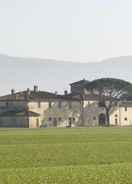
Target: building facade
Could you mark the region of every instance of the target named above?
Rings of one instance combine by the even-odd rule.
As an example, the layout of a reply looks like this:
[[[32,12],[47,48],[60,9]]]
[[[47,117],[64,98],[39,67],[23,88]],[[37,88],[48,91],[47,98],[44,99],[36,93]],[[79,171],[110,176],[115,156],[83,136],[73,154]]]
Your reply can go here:
[[[52,127],[67,127],[78,126],[81,120],[80,118],[81,104],[80,100],[77,98],[72,96],[71,93],[69,96],[65,91],[65,95],[57,95],[56,93],[52,93],[41,91],[40,92],[36,86],[34,86],[34,90],[26,89],[28,90],[16,93],[12,90],[10,95],[8,95],[0,97],[0,127],[23,127],[27,128]]]
[[[84,80],[80,82],[72,83],[71,89],[71,93],[66,92],[62,95],[58,95],[57,93],[51,93],[43,91],[39,91],[36,85],[33,90],[28,89],[25,91],[17,92],[17,93],[13,90],[11,90],[11,94],[0,97],[0,127],[38,128],[43,127],[85,127],[106,126],[107,122],[106,111],[104,107],[99,106],[99,96],[96,90],[91,92],[86,90],[84,85],[85,81]],[[113,105],[109,113],[110,121],[111,126],[132,126],[132,101],[121,101]],[[83,86],[80,91],[80,86],[83,82]],[[79,88],[76,88],[78,84]]]

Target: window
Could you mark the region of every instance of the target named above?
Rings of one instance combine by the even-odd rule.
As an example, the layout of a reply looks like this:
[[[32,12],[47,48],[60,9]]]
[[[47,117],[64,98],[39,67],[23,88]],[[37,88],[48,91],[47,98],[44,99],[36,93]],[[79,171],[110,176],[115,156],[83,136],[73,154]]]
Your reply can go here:
[[[52,118],[50,116],[48,120],[51,121],[52,121]]]
[[[52,103],[50,101],[49,103],[49,108],[53,107],[52,106]]]
[[[93,120],[96,120],[96,117],[94,115]]]
[[[62,103],[63,102],[59,101],[58,106],[58,108],[61,108],[62,107]]]
[[[73,122],[75,122],[75,118],[73,116]]]
[[[125,117],[124,120],[127,121],[127,117]]]
[[[37,117],[36,122],[36,127],[39,128],[39,119]]]
[[[127,111],[127,107],[125,107],[125,111]]]
[[[119,124],[118,123],[117,117],[115,120],[115,125]]]
[[[38,102],[38,108],[42,107],[41,106],[41,102]]]
[[[60,117],[59,116],[58,121],[62,121],[62,118]]]
[[[8,100],[6,103],[6,107],[10,106],[9,105]]]
[[[68,119],[68,127],[71,127],[72,125],[72,118],[70,116]]]
[[[69,109],[73,108],[72,107],[72,102],[70,100],[69,105]]]
[[[115,117],[118,117],[117,113],[116,115],[115,113]]]
[[[53,122],[53,126],[56,127],[57,125],[57,119],[58,118],[54,117]]]

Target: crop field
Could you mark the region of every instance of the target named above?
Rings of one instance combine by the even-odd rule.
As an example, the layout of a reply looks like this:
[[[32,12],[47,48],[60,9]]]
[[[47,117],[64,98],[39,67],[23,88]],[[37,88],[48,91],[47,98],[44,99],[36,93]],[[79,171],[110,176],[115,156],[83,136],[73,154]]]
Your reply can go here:
[[[69,129],[71,128],[63,129],[59,128],[57,129],[0,129],[0,184],[132,184],[132,128],[83,128]]]

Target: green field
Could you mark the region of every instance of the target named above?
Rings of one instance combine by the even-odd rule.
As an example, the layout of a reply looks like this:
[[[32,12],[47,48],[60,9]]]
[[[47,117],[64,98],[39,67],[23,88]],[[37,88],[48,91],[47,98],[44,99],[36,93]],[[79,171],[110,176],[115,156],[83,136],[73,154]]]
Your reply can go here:
[[[132,128],[86,128],[70,129],[65,129],[0,129],[0,184],[132,184]]]

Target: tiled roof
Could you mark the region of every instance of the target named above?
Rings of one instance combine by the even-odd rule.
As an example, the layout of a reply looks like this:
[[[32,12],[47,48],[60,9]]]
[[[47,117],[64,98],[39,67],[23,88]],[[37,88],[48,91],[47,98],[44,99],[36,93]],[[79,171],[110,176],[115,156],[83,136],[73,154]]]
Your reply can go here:
[[[89,81],[84,79],[76,82],[74,82],[69,85],[84,85],[88,83]]]
[[[20,91],[22,92],[18,92],[12,95],[11,94],[9,95],[2,96],[0,97],[0,101],[26,101],[24,100],[29,101],[43,101],[43,100],[45,101],[51,99],[55,99],[53,100],[57,99],[72,100],[78,100],[78,99],[70,94],[64,95],[59,95],[54,93],[43,91],[38,91],[36,92],[32,91],[26,92],[28,91]]]

